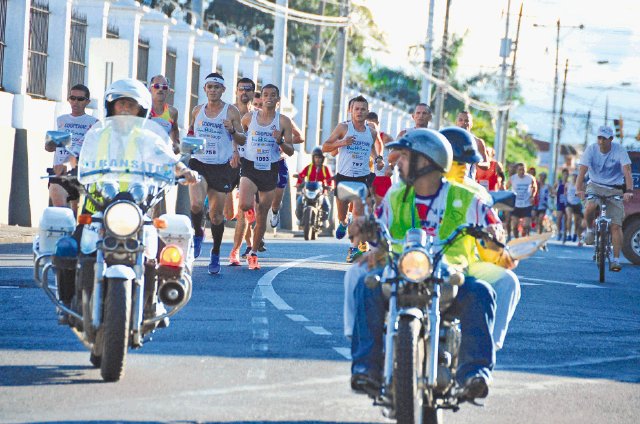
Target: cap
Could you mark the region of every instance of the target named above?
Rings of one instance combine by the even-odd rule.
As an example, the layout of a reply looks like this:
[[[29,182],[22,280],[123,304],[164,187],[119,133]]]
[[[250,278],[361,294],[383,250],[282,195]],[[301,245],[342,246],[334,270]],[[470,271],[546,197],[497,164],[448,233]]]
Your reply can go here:
[[[612,128],[608,126],[600,126],[598,130],[597,135],[599,137],[603,137],[608,139],[613,137],[614,133]]]

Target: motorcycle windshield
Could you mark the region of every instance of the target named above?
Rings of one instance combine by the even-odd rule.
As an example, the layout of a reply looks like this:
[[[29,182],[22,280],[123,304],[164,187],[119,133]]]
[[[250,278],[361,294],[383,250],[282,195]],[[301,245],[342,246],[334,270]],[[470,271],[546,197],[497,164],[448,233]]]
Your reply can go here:
[[[126,115],[109,117],[102,122],[96,122],[85,136],[78,160],[78,180],[83,185],[95,183],[113,182],[124,183],[173,183],[175,176],[174,168],[179,158],[173,153],[171,142],[165,130],[153,121],[135,116]]]
[[[306,183],[306,189],[309,191],[316,191],[320,189],[320,182],[316,181],[310,181]]]

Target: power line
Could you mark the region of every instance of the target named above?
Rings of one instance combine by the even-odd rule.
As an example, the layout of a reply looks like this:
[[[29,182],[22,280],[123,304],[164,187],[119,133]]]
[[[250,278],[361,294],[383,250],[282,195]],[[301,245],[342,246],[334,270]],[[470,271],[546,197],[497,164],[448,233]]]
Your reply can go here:
[[[236,0],[236,2],[246,6],[274,16],[287,16],[287,19],[303,23],[328,27],[346,27],[350,25],[350,17],[336,17],[320,15],[304,12],[289,8],[269,2],[265,0]]]

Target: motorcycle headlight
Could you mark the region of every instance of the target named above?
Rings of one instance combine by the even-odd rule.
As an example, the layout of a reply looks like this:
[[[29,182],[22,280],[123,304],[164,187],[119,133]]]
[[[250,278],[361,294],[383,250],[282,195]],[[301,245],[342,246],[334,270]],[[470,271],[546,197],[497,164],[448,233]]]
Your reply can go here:
[[[135,202],[139,204],[140,203],[144,200],[147,195],[148,190],[146,185],[139,183],[133,183],[129,186],[128,191],[132,196]]]
[[[431,275],[432,271],[432,264],[430,259],[424,250],[410,250],[402,254],[400,258],[398,265],[399,272],[403,278],[411,282],[415,283],[423,281]]]
[[[142,215],[140,209],[132,203],[128,202],[116,202],[108,207],[104,216],[104,225],[109,232],[120,237],[126,237],[135,234],[142,224]]]

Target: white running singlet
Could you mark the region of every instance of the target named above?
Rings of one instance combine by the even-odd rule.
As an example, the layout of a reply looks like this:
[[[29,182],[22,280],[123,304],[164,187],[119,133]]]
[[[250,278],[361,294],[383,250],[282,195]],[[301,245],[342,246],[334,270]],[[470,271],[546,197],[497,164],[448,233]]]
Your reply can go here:
[[[276,144],[276,140],[272,134],[274,130],[280,130],[279,120],[280,113],[276,112],[274,120],[266,126],[259,125],[257,118],[259,110],[252,111],[252,117],[248,127],[247,140],[245,144],[244,155],[245,159],[255,162],[253,167],[257,170],[271,170],[271,164],[280,161],[280,147]]]
[[[205,164],[224,164],[230,161],[233,154],[233,148],[231,135],[224,127],[223,120],[227,118],[227,113],[229,104],[225,103],[221,111],[216,117],[212,118],[207,117],[205,113],[206,104],[202,106],[194,122],[194,135],[205,138],[205,151],[202,153],[194,154],[192,157]]]
[[[511,186],[512,190],[516,193],[516,198],[515,207],[520,208],[525,208],[531,206],[532,189],[532,185],[534,180],[530,174],[524,174],[523,177],[519,177],[516,173],[511,178]]]
[[[336,172],[341,175],[351,177],[362,177],[370,174],[369,161],[372,147],[374,143],[370,128],[365,125],[365,130],[361,132],[356,131],[353,125],[352,121],[347,121],[348,130],[344,137],[355,136],[355,140],[351,145],[340,147],[338,153]]]
[[[54,156],[53,165],[59,165],[68,162],[72,151],[75,156],[79,155],[85,135],[90,128],[99,119],[87,114],[75,117],[70,114],[65,115],[62,115],[57,118],[57,130],[70,132],[72,134],[71,139],[71,144],[68,150],[64,148],[56,148]]]

